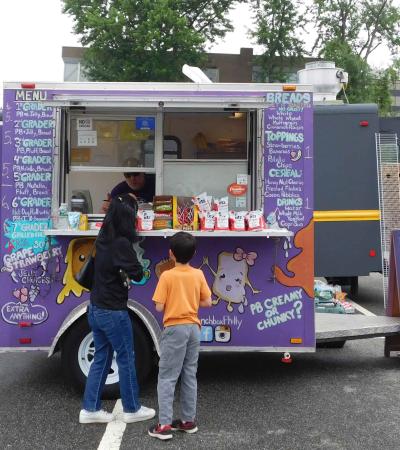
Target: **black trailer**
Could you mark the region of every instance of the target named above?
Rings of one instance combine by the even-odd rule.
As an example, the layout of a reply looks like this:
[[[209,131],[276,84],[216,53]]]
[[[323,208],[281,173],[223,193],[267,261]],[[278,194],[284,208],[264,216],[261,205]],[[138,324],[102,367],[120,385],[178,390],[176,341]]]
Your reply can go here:
[[[350,285],[353,296],[357,293],[358,277],[382,271],[380,232],[380,223],[375,135],[379,130],[378,107],[374,104],[328,104],[315,106],[314,119],[314,165],[315,277],[326,277],[329,282],[342,285]]]

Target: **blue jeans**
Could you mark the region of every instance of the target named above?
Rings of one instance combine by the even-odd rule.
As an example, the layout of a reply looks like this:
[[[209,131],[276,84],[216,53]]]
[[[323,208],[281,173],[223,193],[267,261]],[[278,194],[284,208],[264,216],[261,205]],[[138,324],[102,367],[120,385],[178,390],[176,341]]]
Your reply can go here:
[[[118,368],[121,398],[124,412],[132,413],[138,411],[141,407],[139,399],[139,389],[136,376],[132,326],[128,311],[122,310],[115,311],[96,307],[90,303],[88,313],[88,320],[93,333],[95,349],[94,359],[91,366],[87,380],[83,400],[83,408],[88,411],[97,411],[101,409],[101,397],[105,382],[110,370],[114,350],[116,353],[116,360]]]

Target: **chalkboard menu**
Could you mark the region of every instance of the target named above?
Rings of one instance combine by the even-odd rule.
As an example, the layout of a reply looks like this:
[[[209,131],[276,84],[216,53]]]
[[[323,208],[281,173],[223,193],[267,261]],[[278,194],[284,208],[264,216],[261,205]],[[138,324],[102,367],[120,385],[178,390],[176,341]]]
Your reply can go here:
[[[33,253],[41,252],[46,244],[42,231],[49,227],[52,199],[52,159],[54,144],[55,122],[55,110],[43,103],[47,95],[46,91],[36,90],[13,90],[5,92],[3,119],[2,184],[1,192],[3,225],[4,232],[2,248],[11,251],[29,247]]]
[[[313,176],[312,153],[312,97],[311,93],[286,92],[267,93],[266,98],[270,106],[265,110],[264,121],[264,212],[270,223],[275,218],[280,226],[294,231],[307,226],[312,217],[313,201],[312,190]]]

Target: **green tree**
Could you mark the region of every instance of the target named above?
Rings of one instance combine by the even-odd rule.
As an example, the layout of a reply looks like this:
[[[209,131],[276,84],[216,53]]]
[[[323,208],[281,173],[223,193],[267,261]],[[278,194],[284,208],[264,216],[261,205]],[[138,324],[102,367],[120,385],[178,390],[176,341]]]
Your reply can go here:
[[[380,45],[385,45],[394,53],[398,50],[400,43],[400,9],[394,5],[394,0],[313,0],[312,19],[315,24],[318,36],[313,48],[322,51],[328,42],[335,40],[348,44],[354,53],[365,61]]]
[[[392,101],[391,90],[392,86],[391,73],[391,68],[377,71],[373,74],[373,81],[371,84],[371,95],[373,102],[378,104],[379,110],[381,116],[388,116],[392,115]]]
[[[266,50],[257,58],[262,71],[263,79],[270,82],[279,81],[285,81],[287,71],[296,61],[298,65],[305,54],[304,43],[299,36],[299,31],[305,26],[305,16],[299,12],[300,8],[300,2],[293,0],[260,0],[252,3],[254,14],[255,31],[250,32],[250,36],[254,38],[256,44],[263,46]]]
[[[339,93],[338,98],[342,99],[351,103],[378,103],[380,115],[389,115],[391,111],[392,100],[391,97],[391,88],[395,74],[395,67],[383,70],[373,70],[365,60],[351,49],[350,45],[338,39],[333,39],[324,46],[323,53],[324,59],[335,61],[336,66],[344,69],[349,75],[349,83],[345,91]]]
[[[64,0],[63,12],[72,16],[74,21],[74,32],[81,36],[81,43],[86,48],[83,61],[86,73],[90,79],[101,81],[176,81],[183,79],[181,68],[183,64],[200,65],[205,59],[204,49],[206,44],[224,36],[226,32],[231,31],[232,26],[227,17],[227,13],[232,6],[242,0]]]
[[[363,103],[371,101],[371,92],[369,89],[373,79],[371,69],[367,62],[353,52],[348,44],[338,39],[333,39],[325,45],[322,56],[326,60],[334,61],[337,67],[344,69],[349,75],[349,82],[346,93],[349,103]],[[344,91],[339,94],[339,98],[344,98]]]
[[[318,50],[320,56],[335,62],[337,66],[346,70],[349,74],[348,97],[350,102],[374,102],[378,104],[382,115],[390,114],[391,104],[391,88],[393,81],[393,69],[373,70],[368,63],[369,56],[384,44],[394,54],[398,51],[400,44],[400,8],[396,7],[393,0],[313,0],[312,19],[316,26],[317,36],[313,50]]]

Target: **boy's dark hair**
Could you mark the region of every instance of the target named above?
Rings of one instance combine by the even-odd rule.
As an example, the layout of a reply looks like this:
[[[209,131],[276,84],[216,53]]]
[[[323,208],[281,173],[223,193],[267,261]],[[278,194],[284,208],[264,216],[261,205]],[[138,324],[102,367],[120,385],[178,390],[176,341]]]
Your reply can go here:
[[[189,233],[185,232],[178,232],[170,238],[169,242],[170,244],[170,249],[174,255],[178,263],[185,264],[189,262],[195,254],[196,250],[196,240],[194,236]]]

